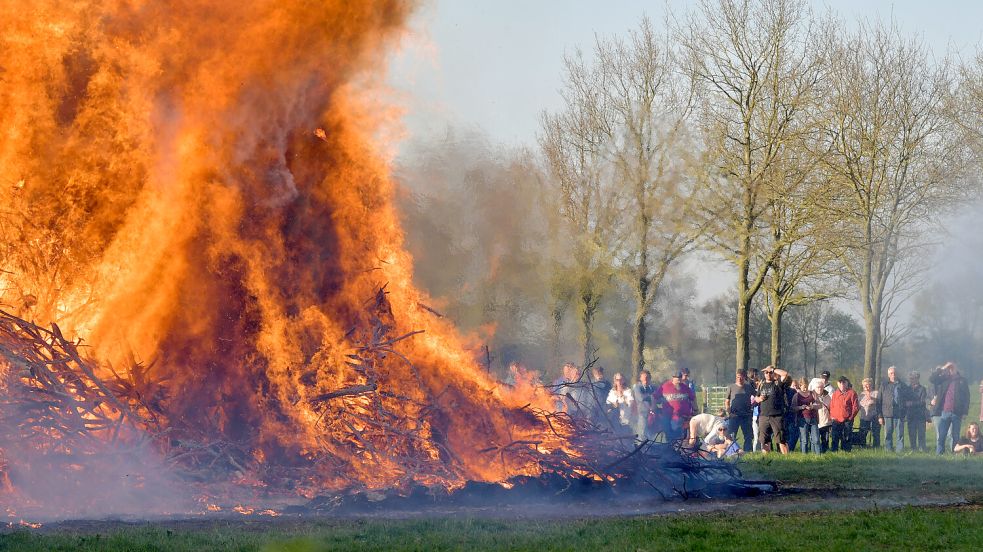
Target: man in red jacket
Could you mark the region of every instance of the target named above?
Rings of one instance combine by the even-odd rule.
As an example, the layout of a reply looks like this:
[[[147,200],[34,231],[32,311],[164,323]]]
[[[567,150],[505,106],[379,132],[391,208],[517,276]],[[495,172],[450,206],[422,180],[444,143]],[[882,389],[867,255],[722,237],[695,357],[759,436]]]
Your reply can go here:
[[[682,375],[681,371],[676,371],[673,375],[671,380],[665,382],[658,390],[655,397],[656,401],[664,400],[667,405],[667,409],[670,414],[670,418],[667,430],[667,440],[671,441],[682,439],[685,435],[689,420],[694,415],[695,395],[692,389],[682,381]]]
[[[834,391],[831,397],[829,409],[832,426],[831,430],[832,440],[831,450],[835,452],[841,448],[845,451],[851,451],[851,437],[855,418],[859,411],[859,400],[857,394],[852,388],[849,381],[845,376],[841,376],[838,381],[838,389]]]

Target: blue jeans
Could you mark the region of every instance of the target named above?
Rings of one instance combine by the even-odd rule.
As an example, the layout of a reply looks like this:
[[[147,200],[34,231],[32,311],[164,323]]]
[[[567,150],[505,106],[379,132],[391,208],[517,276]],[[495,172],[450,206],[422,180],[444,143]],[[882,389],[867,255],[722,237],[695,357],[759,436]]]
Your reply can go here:
[[[926,435],[926,424],[925,420],[907,420],[908,430],[909,444],[910,450],[927,452]]]
[[[877,418],[875,417],[870,420],[860,420],[859,428],[861,433],[864,435],[864,442],[867,442],[867,435],[872,435],[872,447],[876,449],[880,447],[880,425]]]
[[[743,450],[748,452],[752,451],[754,434],[752,427],[752,417],[750,414],[742,416],[732,414],[727,420],[727,431],[736,442],[738,429],[741,430],[743,437]]]
[[[761,446],[759,436],[759,416],[753,416],[752,421],[752,425],[753,441],[752,445],[755,452],[761,450]]]
[[[961,418],[950,412],[943,412],[936,427],[937,431],[937,444],[936,451],[938,455],[942,455],[946,448],[946,438],[951,433],[952,441],[947,450],[951,452],[954,445],[958,442],[961,422]]]
[[[884,444],[886,450],[893,450],[900,453],[904,447],[904,418],[890,418],[884,417],[884,424],[885,429]],[[896,438],[894,435],[896,430]]]
[[[817,423],[814,421],[808,421],[803,418],[798,421],[799,440],[801,451],[804,454],[810,451],[815,454],[820,454],[819,435]]]
[[[796,417],[792,416],[793,417],[786,416],[784,419],[784,428],[789,452],[794,450],[799,439],[800,433],[797,428],[798,427]]]

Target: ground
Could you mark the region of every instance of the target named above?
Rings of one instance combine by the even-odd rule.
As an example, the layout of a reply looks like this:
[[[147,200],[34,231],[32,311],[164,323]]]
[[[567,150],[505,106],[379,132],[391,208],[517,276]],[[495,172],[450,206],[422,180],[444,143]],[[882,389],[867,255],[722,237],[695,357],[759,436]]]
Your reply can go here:
[[[475,517],[472,512],[450,512],[434,517],[403,516],[399,519],[383,516],[341,519],[321,518],[230,518],[131,523],[116,521],[65,522],[34,529],[10,529],[0,536],[0,550],[178,550],[307,551],[341,549],[382,550],[446,550],[471,549],[522,550],[681,550],[780,549],[812,543],[825,551],[843,549],[976,549],[983,538],[983,458],[943,457],[919,453],[895,454],[863,451],[815,456],[751,455],[741,463],[747,477],[780,480],[784,493],[752,499],[721,501],[677,501],[653,506],[647,513],[602,515],[589,504],[569,505],[530,519],[526,516],[513,518],[505,511]]]

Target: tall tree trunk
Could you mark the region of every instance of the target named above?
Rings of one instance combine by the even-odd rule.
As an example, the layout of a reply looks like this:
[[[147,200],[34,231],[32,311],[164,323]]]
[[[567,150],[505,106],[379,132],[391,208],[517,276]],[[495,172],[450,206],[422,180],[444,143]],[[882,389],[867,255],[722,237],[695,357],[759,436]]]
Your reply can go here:
[[[599,297],[593,291],[589,290],[582,293],[581,297],[583,304],[582,321],[584,352],[584,360],[583,367],[587,366],[593,361],[595,349],[593,334],[593,327],[594,319],[599,301]]]
[[[558,366],[560,363],[560,358],[563,322],[565,309],[566,310],[565,306],[557,305],[552,309],[553,329],[552,336],[551,359],[550,366]]]
[[[632,344],[632,368],[634,377],[633,381],[637,381],[638,377],[645,366],[644,353],[646,342],[646,334],[647,328],[645,318],[648,310],[644,300],[639,300],[636,305],[633,321]]]
[[[748,278],[750,263],[749,256],[744,256],[738,265],[739,270],[738,279],[738,293],[737,316],[735,327],[736,349],[736,371],[747,370],[750,362],[750,349],[749,326],[751,305],[753,296],[749,291]],[[747,249],[751,249],[749,240],[745,240],[747,244]]]
[[[864,314],[865,332],[864,369],[864,377],[873,379],[875,384],[878,383],[878,369],[877,371],[878,352],[880,337],[880,312],[875,306],[867,301],[864,301],[863,316]]]
[[[776,303],[771,313],[769,313],[769,320],[771,324],[771,351],[770,364],[776,367],[781,367],[782,347],[782,319],[785,309]]]

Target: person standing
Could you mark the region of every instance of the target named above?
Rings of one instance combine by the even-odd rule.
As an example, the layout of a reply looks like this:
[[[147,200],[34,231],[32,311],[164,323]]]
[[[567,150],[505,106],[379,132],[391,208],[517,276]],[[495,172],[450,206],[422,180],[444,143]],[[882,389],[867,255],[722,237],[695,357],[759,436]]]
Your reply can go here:
[[[624,377],[620,373],[616,373],[614,379],[614,384],[610,390],[606,400],[607,404],[618,412],[618,422],[622,427],[633,428],[635,423],[636,409],[633,391],[628,387]]]
[[[638,413],[636,434],[642,438],[650,440],[654,439],[657,433],[656,428],[656,421],[657,417],[654,411],[653,398],[657,388],[651,383],[651,373],[647,370],[642,370],[639,376],[639,380],[633,387],[634,400],[638,408]]]
[[[742,431],[744,445],[743,450],[753,450],[752,409],[751,397],[756,393],[754,387],[747,379],[747,373],[743,369],[736,372],[735,383],[728,386],[725,402],[725,409],[727,413],[727,432],[736,439],[738,429]]]
[[[937,426],[937,440],[936,453],[942,455],[946,447],[946,438],[951,435],[951,441],[953,445],[958,441],[962,417],[968,414],[969,402],[969,391],[967,382],[958,371],[957,365],[953,362],[948,362],[940,369],[935,371],[930,377],[930,382],[934,385],[936,396],[933,400],[933,416],[938,415],[939,419]]]
[[[657,401],[660,397],[667,403],[670,414],[669,425],[667,429],[667,439],[672,441],[684,438],[688,422],[694,413],[695,395],[690,387],[682,382],[682,371],[676,371],[670,380],[663,383],[656,398]]]
[[[927,390],[920,382],[920,374],[916,371],[912,371],[909,375],[908,398],[906,406],[906,422],[908,427],[909,445],[912,450],[917,451],[928,452],[926,440],[926,425],[929,413],[926,406]]]
[[[841,449],[848,453],[852,448],[851,438],[854,421],[859,411],[859,401],[856,392],[851,388],[848,378],[841,376],[838,380],[838,389],[834,391],[831,397],[829,409],[832,426],[831,434],[832,438],[831,450],[835,452]]]
[[[763,369],[764,381],[759,385],[756,396],[752,397],[752,401],[756,402],[760,406],[759,421],[759,433],[763,452],[768,452],[776,441],[782,454],[788,454],[787,440],[784,431],[783,417],[787,409],[786,398],[786,392],[791,383],[791,379],[785,370],[777,369],[772,366],[768,366]]]
[[[817,426],[819,437],[819,449],[820,453],[826,453],[829,449],[830,435],[832,423],[830,415],[830,406],[831,396],[825,386],[820,386],[816,392],[818,405],[817,411]]]
[[[695,396],[697,389],[695,382],[691,377],[690,371],[688,367],[684,367],[680,370],[681,376],[681,381],[690,388],[694,395]]]
[[[820,407],[813,391],[809,391],[806,378],[802,378],[799,383],[799,388],[792,402],[792,410],[797,413],[797,427],[801,451],[804,455],[808,450],[819,455],[820,449],[817,422],[817,411]]]
[[[880,409],[879,400],[879,392],[872,389],[873,381],[870,377],[862,379],[862,390],[858,395],[860,409],[859,418],[859,429],[865,443],[868,435],[872,435],[872,445],[875,449],[880,447],[880,434],[879,413]]]
[[[787,444],[790,451],[794,451],[799,440],[798,421],[799,413],[792,408],[792,403],[794,399],[798,394],[799,385],[798,380],[791,378],[791,382],[789,386],[786,390],[786,409],[783,421]]]
[[[890,366],[887,371],[887,380],[880,383],[878,390],[880,398],[880,413],[879,422],[885,428],[884,441],[885,450],[900,452],[904,449],[904,431],[905,405],[907,401],[907,386],[899,380],[895,366]]]
[[[752,445],[752,452],[756,452],[761,450],[759,431],[759,423],[760,405],[756,402],[752,401],[752,432],[753,436]],[[750,381],[756,392],[762,381],[757,369],[752,369],[750,376]]]
[[[612,383],[606,378],[604,366],[596,366],[592,368],[593,384],[598,398],[602,401],[607,397],[612,387]]]

